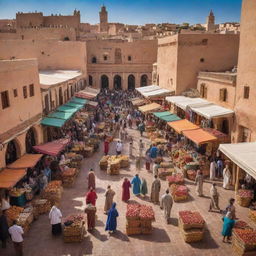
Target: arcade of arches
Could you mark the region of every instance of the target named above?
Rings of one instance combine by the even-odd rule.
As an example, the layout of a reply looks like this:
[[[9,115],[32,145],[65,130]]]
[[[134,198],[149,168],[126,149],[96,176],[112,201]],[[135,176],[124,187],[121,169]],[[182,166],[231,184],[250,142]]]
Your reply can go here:
[[[116,90],[120,90],[124,89],[133,90],[137,87],[140,87],[147,86],[149,82],[149,78],[147,74],[140,74],[142,75],[136,74],[129,74],[128,76],[124,76],[117,74],[113,76],[111,75],[103,74],[99,76],[99,84],[97,84],[97,78],[96,76],[94,77],[91,75],[88,76],[89,80],[89,85],[98,88],[102,89],[109,88],[113,88]]]

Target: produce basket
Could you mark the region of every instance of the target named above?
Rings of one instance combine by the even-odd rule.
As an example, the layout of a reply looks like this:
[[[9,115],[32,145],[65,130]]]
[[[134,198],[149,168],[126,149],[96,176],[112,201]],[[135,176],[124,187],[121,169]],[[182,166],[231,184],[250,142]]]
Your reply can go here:
[[[253,197],[253,192],[250,190],[241,189],[239,190],[238,191],[236,196],[236,200],[239,205],[243,207],[249,207],[250,204]]]
[[[21,212],[23,212],[24,208],[16,206],[12,206],[8,209],[7,209],[5,213],[6,215],[8,226],[11,226],[12,225],[14,220],[17,220]]]
[[[51,207],[50,201],[49,201],[46,199],[37,199],[32,202],[32,203],[36,212],[39,214],[49,213],[48,212],[50,211]]]
[[[175,171],[175,169],[173,168],[158,168],[158,175],[160,179],[166,180],[166,177],[171,176]]]
[[[195,229],[185,230],[181,228],[181,233],[183,237],[185,242],[189,243],[198,242],[202,240],[203,239],[204,231],[203,229]]]
[[[140,227],[141,225],[141,221],[137,219],[127,219],[127,225],[130,227]]]
[[[152,234],[153,230],[153,228],[151,227],[141,227],[141,234],[146,234],[147,235]]]
[[[184,184],[184,176],[181,174],[174,174],[170,176],[167,176],[166,179],[168,182],[170,187],[172,184]]]
[[[52,181],[48,183],[48,184],[44,190],[42,194],[42,197],[49,200],[52,206],[56,203],[60,203],[61,198],[63,190],[62,186],[62,182],[60,181]]]
[[[182,185],[172,184],[170,188],[173,199],[176,202],[178,202],[187,200],[189,198],[188,189],[185,185]]]
[[[249,217],[252,221],[256,222],[256,210],[249,209]]]
[[[180,211],[179,214],[180,227],[184,230],[187,230],[197,228],[204,228],[205,222],[203,218],[202,217],[199,212],[185,211]]]

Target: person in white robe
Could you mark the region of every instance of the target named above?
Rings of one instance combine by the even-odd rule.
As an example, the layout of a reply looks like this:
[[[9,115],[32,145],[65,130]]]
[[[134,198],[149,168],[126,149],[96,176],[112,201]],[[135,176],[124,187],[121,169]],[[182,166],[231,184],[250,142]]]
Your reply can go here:
[[[229,168],[229,167],[227,164],[223,171],[223,187],[224,189],[228,189],[230,188],[230,184],[231,174]]]
[[[213,158],[210,164],[210,180],[214,180],[216,176],[217,163],[216,163],[214,159]]]
[[[165,219],[168,225],[170,218],[171,211],[173,204],[173,199],[171,195],[169,194],[169,190],[167,189],[165,194],[161,197],[160,208],[164,210],[164,213]]]

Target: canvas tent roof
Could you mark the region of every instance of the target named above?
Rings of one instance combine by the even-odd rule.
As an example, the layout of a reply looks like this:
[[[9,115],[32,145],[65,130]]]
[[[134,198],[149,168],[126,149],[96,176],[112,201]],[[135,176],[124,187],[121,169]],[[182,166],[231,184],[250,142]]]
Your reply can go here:
[[[171,115],[161,117],[160,119],[167,122],[172,122],[177,121],[182,119],[180,118],[176,115],[175,114],[171,114]]]
[[[142,92],[141,94],[145,97],[147,98],[159,96],[167,95],[171,93],[171,91],[163,88],[159,88],[159,89],[148,92]]]
[[[182,132],[184,136],[188,138],[188,139],[192,141],[196,144],[199,145],[204,144],[210,142],[216,141],[217,139],[216,137],[211,134],[207,132],[202,129],[194,129],[192,130],[185,130]]]
[[[49,114],[48,117],[51,117],[60,119],[67,120],[71,118],[73,114],[72,112],[66,112],[56,111],[54,112]]]
[[[238,166],[245,171],[255,179],[256,179],[256,142],[244,142],[246,143],[228,144],[220,144],[219,146],[219,150],[223,153],[232,161]]]
[[[16,183],[20,181],[26,174],[26,169],[5,169],[0,172],[0,188],[4,188],[7,189],[11,188],[16,185]]]
[[[8,168],[13,169],[20,169],[29,168],[33,168],[41,158],[44,155],[40,154],[26,154],[24,155],[14,162],[12,164],[8,165]]]
[[[189,121],[185,119],[182,120],[180,120],[172,122],[168,122],[168,125],[172,128],[178,133],[180,134],[183,132],[181,131],[190,130],[197,129],[200,127],[196,125]]]
[[[156,90],[160,88],[158,85],[151,85],[147,86],[136,88],[137,91],[141,93],[149,92],[152,91]]]
[[[142,112],[144,113],[149,112],[156,111],[156,110],[161,108],[161,105],[160,105],[156,103],[150,103],[152,104],[143,105],[145,106],[140,106],[138,109]]]
[[[211,104],[211,103],[204,99],[198,98],[191,98],[185,97],[187,98],[183,100],[185,101],[179,101],[175,104],[179,107],[184,110],[186,110],[187,107],[200,106],[208,105]]]

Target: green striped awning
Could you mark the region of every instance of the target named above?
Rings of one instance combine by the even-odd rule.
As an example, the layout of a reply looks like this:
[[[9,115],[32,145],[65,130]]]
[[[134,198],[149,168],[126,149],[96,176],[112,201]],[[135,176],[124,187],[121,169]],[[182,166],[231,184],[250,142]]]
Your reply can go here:
[[[163,112],[156,112],[152,113],[157,117],[160,118],[164,116],[167,116],[173,114],[169,111],[165,111]]]
[[[64,112],[56,111],[48,115],[48,117],[53,118],[57,118],[67,120],[71,118],[73,114],[72,112]]]
[[[63,105],[59,107],[58,106],[57,111],[67,112],[74,113],[77,111],[77,108],[64,105]]]
[[[47,118],[43,118],[41,121],[42,126],[43,125],[57,127],[61,127],[65,124],[66,120],[62,119],[55,118],[51,118],[45,117]]]
[[[178,115],[173,114],[172,115],[164,116],[160,118],[162,120],[167,122],[171,122],[180,120],[182,119],[177,116]]]
[[[77,109],[78,110],[82,108],[83,106],[83,105],[71,102],[68,102],[64,105],[66,106],[73,107]]]
[[[75,97],[73,98],[72,98],[70,102],[71,102],[84,105],[88,102],[88,100],[80,98]]]

